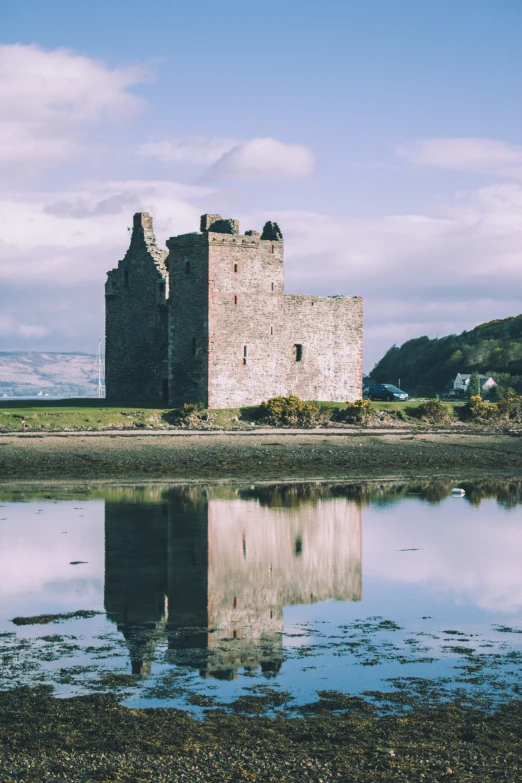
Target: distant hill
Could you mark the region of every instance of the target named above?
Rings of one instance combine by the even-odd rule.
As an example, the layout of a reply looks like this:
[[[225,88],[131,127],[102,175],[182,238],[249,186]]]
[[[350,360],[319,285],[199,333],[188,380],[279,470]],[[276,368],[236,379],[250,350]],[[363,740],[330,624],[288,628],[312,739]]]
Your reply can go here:
[[[517,393],[522,394],[522,315],[488,322],[462,334],[433,339],[424,336],[407,341],[400,347],[392,346],[371,372],[373,382],[381,383],[385,382],[398,384],[410,394],[425,395],[443,392],[449,388],[458,372],[469,373],[475,370],[494,377],[500,389],[513,388]]]
[[[5,396],[14,397],[45,395],[56,397],[92,396],[97,387],[97,356],[81,353],[4,352],[0,352],[0,398]]]

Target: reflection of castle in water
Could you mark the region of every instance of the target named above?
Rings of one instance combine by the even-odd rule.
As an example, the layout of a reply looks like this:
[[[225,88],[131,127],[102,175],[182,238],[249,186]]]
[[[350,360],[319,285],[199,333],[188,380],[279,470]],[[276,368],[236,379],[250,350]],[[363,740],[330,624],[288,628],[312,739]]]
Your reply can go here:
[[[282,664],[283,606],[329,600],[361,600],[361,508],[345,498],[324,499],[295,508],[271,507],[264,492],[262,504],[250,493],[246,502],[238,491],[228,490],[219,497],[218,492],[198,488],[163,492],[156,502],[106,502],[106,549],[105,606],[108,616],[126,637],[134,673],[148,673],[158,641],[167,639],[171,661],[198,667],[203,675],[232,679],[240,667],[254,670],[260,667],[268,677],[277,672]]]

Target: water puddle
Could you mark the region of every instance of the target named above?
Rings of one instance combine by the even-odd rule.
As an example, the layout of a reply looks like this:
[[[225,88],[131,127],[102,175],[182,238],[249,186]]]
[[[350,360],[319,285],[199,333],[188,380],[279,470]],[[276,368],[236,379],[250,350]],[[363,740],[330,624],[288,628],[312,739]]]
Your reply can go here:
[[[358,485],[322,484],[220,487],[120,487],[41,494],[0,493],[0,690],[20,685],[51,684],[57,696],[111,691],[119,694],[124,704],[135,706],[177,706],[197,714],[209,709],[294,714],[298,711],[341,708],[344,697],[363,696],[389,709],[415,695],[426,699],[443,694],[492,706],[518,693],[522,661],[522,489],[518,483],[486,482],[464,485],[465,496],[451,496],[451,483]]]

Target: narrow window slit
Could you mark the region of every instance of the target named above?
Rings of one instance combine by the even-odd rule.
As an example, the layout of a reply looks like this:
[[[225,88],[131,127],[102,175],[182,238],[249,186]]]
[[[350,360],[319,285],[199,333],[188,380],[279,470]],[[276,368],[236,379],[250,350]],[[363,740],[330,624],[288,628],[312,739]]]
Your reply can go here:
[[[234,295],[234,305],[237,305],[238,303],[238,296],[236,295]]]
[[[273,281],[271,284],[271,290],[274,291],[275,289],[275,285]]]
[[[302,344],[294,344],[294,351],[295,361],[298,362],[302,361],[302,358],[303,348]]]
[[[244,345],[243,354],[243,364],[246,365],[247,363],[247,345]]]
[[[237,273],[238,271],[238,265],[236,262],[234,265],[234,273]]]

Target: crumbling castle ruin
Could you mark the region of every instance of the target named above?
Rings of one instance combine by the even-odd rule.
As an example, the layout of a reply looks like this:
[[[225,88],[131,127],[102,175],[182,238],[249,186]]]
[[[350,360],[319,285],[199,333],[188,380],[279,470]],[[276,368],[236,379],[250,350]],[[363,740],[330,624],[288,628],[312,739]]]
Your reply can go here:
[[[254,405],[273,396],[293,394],[305,400],[352,401],[361,397],[362,369],[362,298],[341,296],[321,297],[284,293],[283,237],[277,223],[267,222],[261,234],[252,230],[240,235],[238,221],[208,214],[201,217],[200,231],[173,237],[167,241],[168,252],[157,247],[149,213],[134,214],[131,242],[125,257],[108,274],[106,286],[106,397],[113,401],[178,406],[187,402],[200,402],[211,409]]]

